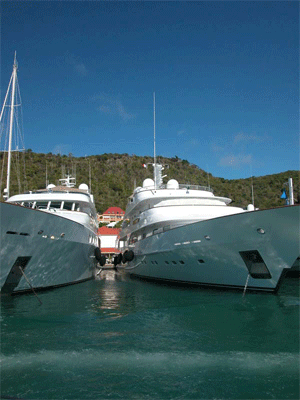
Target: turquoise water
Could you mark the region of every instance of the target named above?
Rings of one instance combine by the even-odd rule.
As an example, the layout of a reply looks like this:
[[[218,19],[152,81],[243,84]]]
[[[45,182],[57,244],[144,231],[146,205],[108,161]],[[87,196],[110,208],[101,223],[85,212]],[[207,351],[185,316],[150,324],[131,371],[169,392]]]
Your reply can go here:
[[[44,399],[268,399],[299,399],[299,279],[287,279],[277,295],[253,293],[246,293],[245,297],[239,292],[172,286],[130,279],[121,273],[106,271],[101,273],[98,280],[40,293],[41,306],[33,294],[1,299],[1,398]]]

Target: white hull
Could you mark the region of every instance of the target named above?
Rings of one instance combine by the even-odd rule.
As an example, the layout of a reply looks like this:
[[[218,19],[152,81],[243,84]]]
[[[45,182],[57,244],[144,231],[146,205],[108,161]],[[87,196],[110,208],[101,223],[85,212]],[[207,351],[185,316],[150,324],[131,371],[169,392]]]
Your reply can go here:
[[[147,237],[135,243],[127,248],[134,251],[134,259],[126,264],[124,268],[127,272],[144,278],[159,279],[213,286],[244,288],[246,284],[248,289],[273,291],[277,290],[281,279],[284,275],[284,271],[291,268],[300,253],[299,248],[299,206],[291,206],[267,210],[246,212],[239,214],[210,219],[186,225]],[[256,256],[256,262],[247,260]],[[258,229],[263,229],[265,233],[259,233]]]
[[[30,285],[36,289],[42,289],[76,283],[93,277],[93,270],[96,262],[94,254],[96,239],[96,235],[92,230],[81,224],[57,215],[8,203],[0,202],[1,239],[0,264],[1,268],[0,279],[1,294],[6,293],[12,293],[30,290]],[[20,266],[24,272],[20,271]]]

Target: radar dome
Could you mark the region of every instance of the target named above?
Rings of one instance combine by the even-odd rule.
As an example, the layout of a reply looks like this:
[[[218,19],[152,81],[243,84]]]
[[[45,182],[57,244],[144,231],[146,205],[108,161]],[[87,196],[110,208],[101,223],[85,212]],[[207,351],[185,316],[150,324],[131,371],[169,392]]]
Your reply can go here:
[[[154,181],[152,179],[148,178],[144,180],[143,183],[143,188],[152,187],[154,187]]]
[[[54,184],[50,184],[48,185],[47,186],[47,190],[50,190],[54,188],[56,186]]]
[[[84,191],[88,191],[88,189],[89,189],[87,184],[83,183],[79,185],[79,189]]]
[[[177,189],[179,188],[179,184],[177,180],[173,179],[172,179],[168,181],[167,184],[167,189]]]

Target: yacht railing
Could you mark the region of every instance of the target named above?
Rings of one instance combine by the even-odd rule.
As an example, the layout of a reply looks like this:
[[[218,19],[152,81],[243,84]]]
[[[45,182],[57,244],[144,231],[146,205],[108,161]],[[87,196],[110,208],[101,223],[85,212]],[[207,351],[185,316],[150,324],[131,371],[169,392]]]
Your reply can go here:
[[[213,189],[210,187],[197,185],[183,184],[179,184],[179,187],[175,188],[168,188],[167,185],[162,185],[158,188],[163,189],[181,189],[194,190],[198,190],[212,192],[213,194]]]

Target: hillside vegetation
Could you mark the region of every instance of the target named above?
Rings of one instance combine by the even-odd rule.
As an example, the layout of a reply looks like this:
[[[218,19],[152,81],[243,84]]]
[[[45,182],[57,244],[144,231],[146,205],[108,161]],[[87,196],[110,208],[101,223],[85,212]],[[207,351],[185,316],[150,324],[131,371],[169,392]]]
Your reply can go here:
[[[28,150],[23,154],[14,153],[13,157],[18,156],[19,161],[13,161],[10,195],[25,191],[46,188],[46,175],[48,183],[58,184],[63,172],[76,172],[77,185],[91,182],[91,188],[94,195],[97,211],[101,213],[111,206],[118,206],[125,210],[128,198],[131,194],[135,186],[141,186],[144,179],[154,176],[152,166],[146,169],[141,165],[154,162],[151,156],[143,157],[125,154],[105,154],[76,158],[71,155],[38,154]],[[174,178],[180,183],[211,186],[215,195],[228,197],[232,199],[235,206],[246,207],[252,200],[251,185],[253,181],[255,207],[262,209],[284,205],[286,201],[280,198],[284,187],[288,195],[287,181],[289,177],[293,178],[295,202],[299,202],[299,171],[288,171],[277,174],[244,179],[232,180],[212,176],[197,166],[175,156],[174,158],[157,157],[160,163],[169,167],[163,173],[168,176],[163,181]],[[2,194],[6,184],[6,160],[4,160],[4,153],[0,153],[0,160],[3,167],[0,178],[1,200],[3,200]]]

